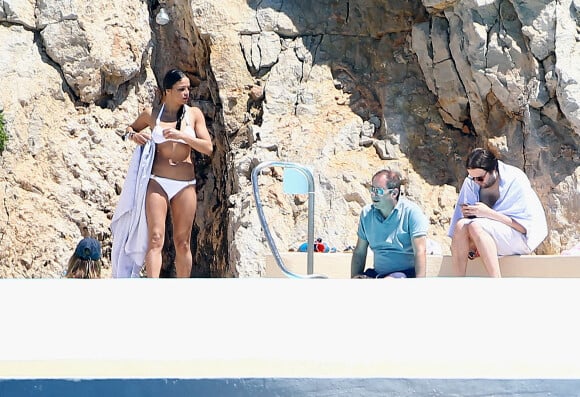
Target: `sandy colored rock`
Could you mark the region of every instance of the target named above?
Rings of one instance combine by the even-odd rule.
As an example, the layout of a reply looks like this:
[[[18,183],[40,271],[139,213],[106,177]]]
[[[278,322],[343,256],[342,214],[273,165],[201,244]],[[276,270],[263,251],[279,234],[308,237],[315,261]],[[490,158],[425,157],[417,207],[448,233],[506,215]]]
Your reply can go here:
[[[409,181],[404,193],[423,208],[431,222],[429,236],[449,252],[448,226],[459,187],[465,176],[464,157],[472,148],[490,143],[499,148],[505,161],[525,170],[544,205],[551,233],[536,252],[553,255],[580,242],[580,161],[578,150],[580,137],[577,47],[578,1],[422,1],[365,0],[357,3],[322,0],[317,2],[169,0],[164,4],[171,21],[162,27],[153,21],[160,7],[139,2],[24,0],[20,2],[3,0],[0,10],[0,71],[3,77],[0,106],[8,139],[0,160],[0,277],[59,277],[78,240],[86,233],[97,237],[103,245],[105,272],[110,271],[111,221],[134,146],[117,135],[159,95],[158,84],[169,67],[181,67],[192,80],[191,103],[202,108],[216,148],[212,157],[195,156],[198,185],[198,212],[193,228],[194,275],[208,277],[255,277],[264,273],[263,255],[269,250],[257,215],[250,176],[256,164],[269,160],[299,162],[312,168],[315,181],[315,235],[340,250],[355,243],[359,211],[370,200],[368,190],[370,175],[384,167],[398,168]],[[259,177],[266,215],[279,249],[285,252],[306,241],[307,199],[288,195],[282,191],[283,170],[269,170]]]

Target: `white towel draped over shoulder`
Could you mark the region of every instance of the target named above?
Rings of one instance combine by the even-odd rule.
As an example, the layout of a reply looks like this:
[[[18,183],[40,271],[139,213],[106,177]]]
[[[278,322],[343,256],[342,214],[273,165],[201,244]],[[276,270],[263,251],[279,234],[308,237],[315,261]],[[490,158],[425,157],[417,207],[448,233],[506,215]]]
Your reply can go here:
[[[528,178],[525,173],[518,168],[498,161],[498,168],[500,177],[499,198],[492,209],[511,218],[526,228],[526,240],[528,246],[532,252],[547,236],[547,224],[544,209]],[[453,237],[455,226],[458,220],[462,218],[461,204],[474,204],[479,201],[479,185],[466,177],[460,191],[458,200],[449,229],[448,236]]]
[[[145,198],[154,158],[154,142],[148,141],[145,145],[136,147],[131,160],[126,178],[112,221],[111,228],[113,240],[111,257],[112,261],[112,277],[117,278],[139,277],[143,266],[147,249],[148,239],[148,234],[145,210]]]

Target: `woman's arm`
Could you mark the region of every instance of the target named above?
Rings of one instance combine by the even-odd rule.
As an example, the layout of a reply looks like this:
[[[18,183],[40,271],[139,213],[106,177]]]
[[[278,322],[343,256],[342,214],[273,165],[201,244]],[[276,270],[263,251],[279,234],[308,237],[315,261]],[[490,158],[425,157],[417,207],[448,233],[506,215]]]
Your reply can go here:
[[[199,152],[206,155],[211,155],[213,151],[213,146],[210,135],[205,122],[205,117],[199,108],[195,107],[189,107],[187,114],[189,118],[189,124],[193,126],[196,137],[192,137],[186,134],[181,134],[179,138],[188,143],[190,147]]]
[[[527,232],[526,228],[514,219],[502,213],[496,211],[489,207],[484,203],[478,202],[473,205],[467,206],[463,209],[465,213],[472,216],[489,218],[505,224],[525,235]]]
[[[125,137],[130,140],[131,140],[140,145],[146,144],[145,143],[152,138],[149,133],[143,132],[144,129],[152,125],[151,121],[152,117],[152,108],[146,108],[141,113],[135,121],[126,128],[126,132]]]

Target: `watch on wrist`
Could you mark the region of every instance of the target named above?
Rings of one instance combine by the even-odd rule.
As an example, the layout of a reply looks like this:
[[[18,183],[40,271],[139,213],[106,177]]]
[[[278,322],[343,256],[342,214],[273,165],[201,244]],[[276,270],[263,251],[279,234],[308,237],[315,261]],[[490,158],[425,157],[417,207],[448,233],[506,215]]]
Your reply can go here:
[[[125,132],[125,133],[122,137],[125,142],[127,139],[131,139],[134,134],[133,128],[129,127],[128,128]]]

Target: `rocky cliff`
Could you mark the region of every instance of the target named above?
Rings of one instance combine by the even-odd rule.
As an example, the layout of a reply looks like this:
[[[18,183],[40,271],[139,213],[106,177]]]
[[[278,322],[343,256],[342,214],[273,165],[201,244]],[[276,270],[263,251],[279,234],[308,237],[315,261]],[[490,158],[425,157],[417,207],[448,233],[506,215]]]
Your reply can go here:
[[[359,210],[370,200],[367,191],[372,173],[387,166],[401,170],[409,182],[404,194],[421,205],[431,220],[430,237],[449,251],[446,233],[458,188],[465,176],[464,157],[473,146],[496,145],[505,161],[524,169],[544,204],[551,232],[537,253],[557,253],[580,240],[580,161],[578,151],[580,139],[580,2],[576,0],[417,1],[369,0],[354,2],[338,0],[301,1],[263,0],[170,0],[164,1],[0,0],[0,69],[3,85],[0,95],[0,107],[7,139],[0,158],[0,277],[58,277],[80,236],[91,233],[102,241],[107,266],[111,243],[110,223],[134,146],[117,135],[146,106],[157,99],[158,81],[170,67],[180,67],[193,81],[192,103],[204,110],[216,149],[212,157],[196,156],[199,205],[191,243],[195,253],[195,276],[259,276],[263,270],[263,255],[269,251],[256,213],[250,178],[253,167],[265,160],[300,162],[311,167],[315,176],[315,234],[339,250],[355,243]],[[270,169],[260,176],[260,191],[270,226],[280,250],[295,248],[306,239],[307,197],[283,194],[280,169]],[[154,19],[163,7],[170,22],[160,26]]]

